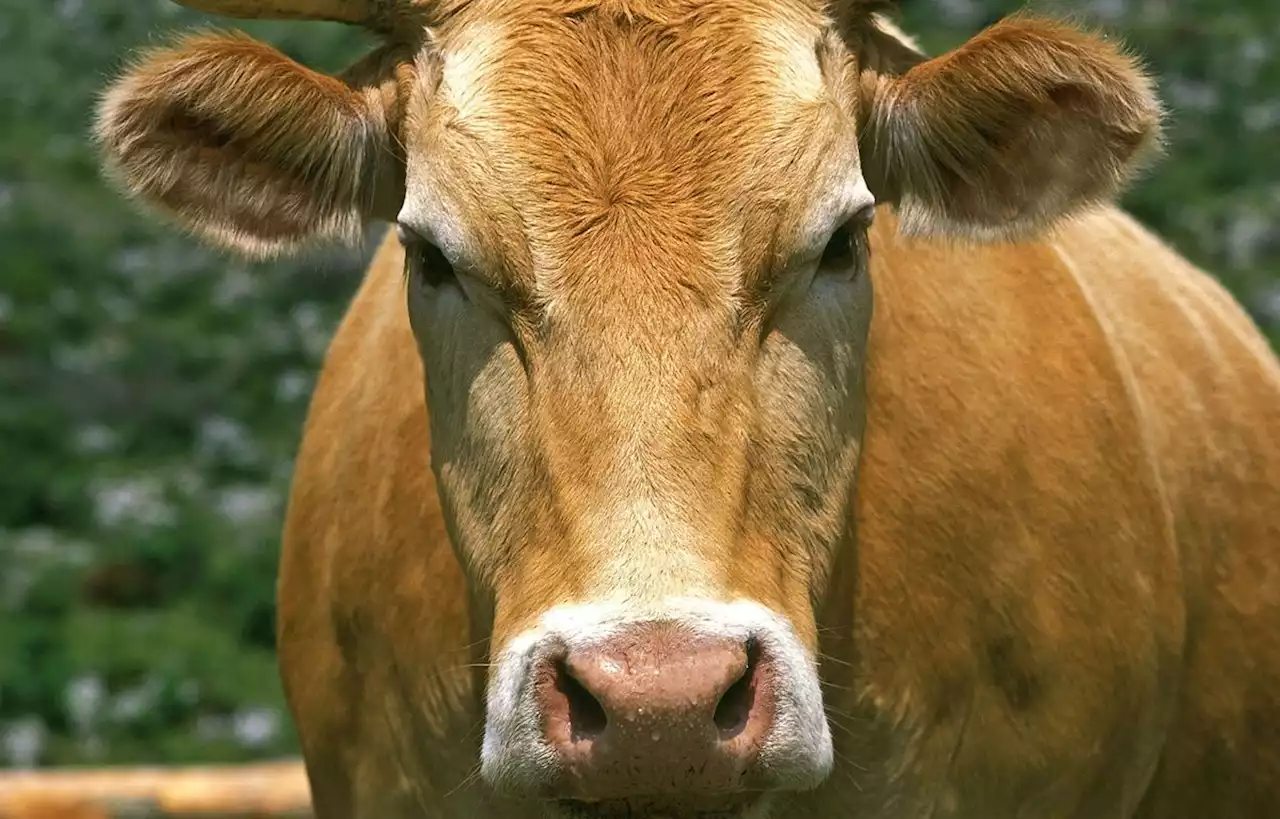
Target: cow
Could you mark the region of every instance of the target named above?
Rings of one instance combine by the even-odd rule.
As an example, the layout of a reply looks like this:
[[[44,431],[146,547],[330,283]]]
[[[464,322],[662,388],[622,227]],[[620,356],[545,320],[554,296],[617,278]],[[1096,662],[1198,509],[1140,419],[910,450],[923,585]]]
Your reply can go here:
[[[1221,285],[1120,208],[1117,197],[1163,154],[1165,115],[1152,78],[1122,43],[1074,22],[1019,11],[935,57],[890,24],[889,4],[859,0],[186,0],[182,4],[236,18],[320,19],[362,26],[380,38],[368,54],[337,77],[316,72],[243,33],[192,33],[140,55],[103,92],[93,128],[108,174],[130,199],[206,243],[259,261],[358,238],[366,223],[391,223],[328,349],[307,416],[285,519],[278,591],[278,659],[319,819],[418,817],[732,819],[1259,819],[1280,816],[1280,363],[1257,327]]]

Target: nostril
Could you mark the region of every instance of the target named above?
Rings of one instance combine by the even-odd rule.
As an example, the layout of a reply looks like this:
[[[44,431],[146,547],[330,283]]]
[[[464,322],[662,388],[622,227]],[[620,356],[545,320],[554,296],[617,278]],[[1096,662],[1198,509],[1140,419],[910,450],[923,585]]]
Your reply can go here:
[[[607,716],[601,704],[585,686],[574,677],[565,663],[562,661],[556,664],[555,688],[565,697],[568,707],[570,735],[575,740],[594,738],[603,732],[608,722]]]
[[[747,725],[755,702],[757,669],[759,664],[759,646],[753,639],[747,645],[747,663],[744,672],[723,694],[713,715],[713,720],[723,740],[729,740],[741,733]]]

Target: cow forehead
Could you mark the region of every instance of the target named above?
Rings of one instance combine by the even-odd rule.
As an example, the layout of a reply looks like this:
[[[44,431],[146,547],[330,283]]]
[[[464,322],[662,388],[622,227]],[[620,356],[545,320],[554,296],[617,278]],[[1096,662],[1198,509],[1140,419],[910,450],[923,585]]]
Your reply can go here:
[[[421,200],[455,198],[470,222],[487,221],[490,234],[524,235],[531,268],[566,268],[575,253],[628,255],[627,236],[650,253],[705,268],[719,264],[742,269],[742,254],[762,254],[786,231],[834,206],[814,199],[816,191],[838,191],[850,181],[830,179],[857,169],[852,130],[838,96],[853,92],[837,76],[843,69],[821,9],[807,3],[730,0],[613,2],[474,3],[451,19],[440,31],[436,80],[422,96],[417,152],[433,170],[418,180],[410,168],[410,201],[416,181],[433,190],[416,193]],[[661,236],[649,235],[656,220],[662,222]]]
[[[669,45],[693,46],[694,51],[707,47],[698,57],[704,67],[715,67],[705,58],[719,56],[730,63],[748,51],[761,48],[772,57],[784,57],[789,52],[808,52],[800,59],[811,58],[816,33],[830,23],[825,3],[808,0],[517,0],[474,0],[459,4],[435,30],[438,42],[459,54],[479,52],[483,61],[508,53],[529,52],[546,67],[574,59],[573,41],[589,40],[592,33],[621,34],[626,32],[655,34]],[[808,91],[816,91],[814,74],[807,79],[789,76],[784,80],[809,85]],[[680,61],[682,48],[665,51],[662,56]],[[504,33],[502,43],[484,36],[497,31]]]
[[[655,2],[644,16],[616,0],[565,13],[566,4],[547,3],[511,4],[484,16],[479,6],[442,36],[440,87],[435,102],[448,109],[451,125],[478,139],[500,143],[509,151],[520,137],[529,140],[530,150],[516,153],[529,162],[536,147],[554,143],[600,165],[650,167],[663,163],[733,161],[746,152],[776,154],[780,141],[801,148],[802,128],[820,117],[831,90],[818,53],[826,17],[803,5],[716,0],[689,5]]]

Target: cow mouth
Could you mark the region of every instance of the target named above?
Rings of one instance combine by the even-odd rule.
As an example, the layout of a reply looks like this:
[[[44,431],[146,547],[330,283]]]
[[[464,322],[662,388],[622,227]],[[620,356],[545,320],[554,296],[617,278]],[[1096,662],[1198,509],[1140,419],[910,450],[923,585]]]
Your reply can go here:
[[[766,815],[760,811],[761,794],[746,795],[728,795],[717,797],[682,797],[620,799],[592,802],[573,800],[557,800],[554,819],[747,819],[766,819]]]

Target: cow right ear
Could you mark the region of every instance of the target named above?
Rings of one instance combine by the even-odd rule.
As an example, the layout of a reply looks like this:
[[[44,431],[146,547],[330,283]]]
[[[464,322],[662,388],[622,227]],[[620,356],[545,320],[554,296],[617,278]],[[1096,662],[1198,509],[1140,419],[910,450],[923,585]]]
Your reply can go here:
[[[907,34],[882,11],[859,12],[855,4],[855,9],[844,9],[847,32],[858,58],[859,67],[862,72],[877,76],[900,76],[915,66],[929,59],[914,38]]]
[[[259,259],[325,241],[356,241],[367,219],[394,220],[403,199],[404,162],[395,133],[403,74],[407,65],[377,52],[359,68],[368,81],[345,80],[312,71],[269,46],[240,33],[195,35],[148,53],[109,87],[97,107],[94,135],[101,148],[106,170],[133,198],[211,244]]]
[[[860,151],[864,176],[878,200],[897,204],[902,232],[917,235],[948,235],[986,241],[1013,240],[1033,235],[1062,219],[1116,197],[1138,172],[1160,152],[1163,112],[1152,78],[1114,41],[1054,20],[1015,15],[1000,21],[950,53],[916,63],[900,75],[870,71],[861,74]]]

